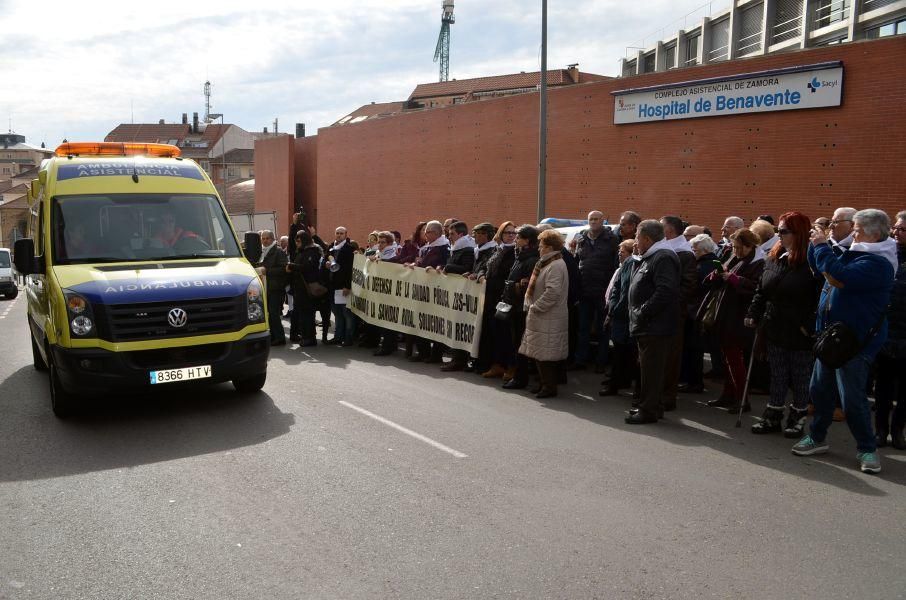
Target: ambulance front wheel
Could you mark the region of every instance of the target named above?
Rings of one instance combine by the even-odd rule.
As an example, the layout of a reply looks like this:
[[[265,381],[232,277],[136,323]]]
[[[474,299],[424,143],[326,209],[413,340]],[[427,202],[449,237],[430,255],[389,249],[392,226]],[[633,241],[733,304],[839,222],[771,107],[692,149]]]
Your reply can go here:
[[[233,379],[232,382],[236,390],[242,394],[251,394],[260,391],[264,386],[266,379],[266,372],[248,378],[240,379]]]

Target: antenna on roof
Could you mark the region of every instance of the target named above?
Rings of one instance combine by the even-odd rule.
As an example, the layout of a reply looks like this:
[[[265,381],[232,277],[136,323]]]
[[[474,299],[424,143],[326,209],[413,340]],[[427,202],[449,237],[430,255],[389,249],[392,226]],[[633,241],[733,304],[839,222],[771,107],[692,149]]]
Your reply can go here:
[[[205,105],[205,115],[204,119],[205,123],[212,123],[211,110],[211,105],[210,101],[211,95],[211,90],[212,86],[210,81],[206,81],[204,85]]]

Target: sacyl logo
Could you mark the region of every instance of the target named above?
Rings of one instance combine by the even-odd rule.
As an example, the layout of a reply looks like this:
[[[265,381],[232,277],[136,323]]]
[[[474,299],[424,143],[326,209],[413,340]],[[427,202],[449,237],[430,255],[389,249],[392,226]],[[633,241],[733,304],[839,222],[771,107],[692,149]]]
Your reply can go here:
[[[815,93],[817,89],[821,87],[821,82],[816,78],[818,77],[813,77],[813,78],[807,87],[809,88],[811,93]]]
[[[175,328],[180,328],[185,326],[187,322],[187,314],[185,310],[181,308],[174,308],[169,311],[168,316],[168,321],[170,325]]]

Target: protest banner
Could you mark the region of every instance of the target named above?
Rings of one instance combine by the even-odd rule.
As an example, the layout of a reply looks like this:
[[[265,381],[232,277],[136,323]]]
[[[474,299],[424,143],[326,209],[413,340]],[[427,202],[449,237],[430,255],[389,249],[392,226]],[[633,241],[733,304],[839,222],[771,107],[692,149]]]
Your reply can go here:
[[[351,292],[348,308],[367,323],[446,344],[450,348],[469,351],[472,356],[477,356],[480,335],[486,284],[473,281],[459,275],[446,275],[421,268],[410,269],[397,264],[369,260],[357,254],[354,260]]]

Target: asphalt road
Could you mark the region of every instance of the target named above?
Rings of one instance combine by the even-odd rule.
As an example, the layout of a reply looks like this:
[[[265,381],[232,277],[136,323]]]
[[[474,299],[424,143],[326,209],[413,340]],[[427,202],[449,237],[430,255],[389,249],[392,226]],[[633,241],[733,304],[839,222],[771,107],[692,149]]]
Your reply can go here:
[[[794,458],[782,436],[756,436],[733,426],[734,418],[698,403],[710,396],[682,397],[679,410],[656,426],[631,427],[622,422],[629,398],[598,399],[598,375],[579,373],[557,398],[542,402],[524,393],[506,392],[472,374],[442,374],[435,365],[409,365],[400,355],[376,359],[364,348],[275,348],[264,393],[243,399],[228,385],[144,398],[117,396],[99,399],[78,419],[59,422],[50,411],[46,376],[32,369],[22,294],[17,301],[0,304],[0,598],[719,598],[906,598],[906,454],[886,451],[879,477],[858,472],[853,443],[843,423],[831,428],[831,454],[813,458]]]

